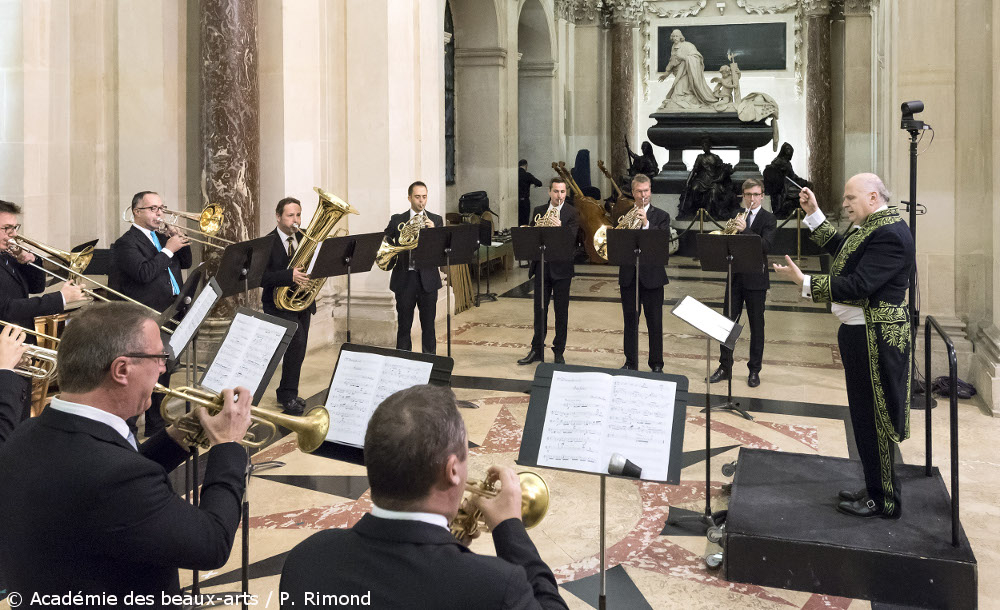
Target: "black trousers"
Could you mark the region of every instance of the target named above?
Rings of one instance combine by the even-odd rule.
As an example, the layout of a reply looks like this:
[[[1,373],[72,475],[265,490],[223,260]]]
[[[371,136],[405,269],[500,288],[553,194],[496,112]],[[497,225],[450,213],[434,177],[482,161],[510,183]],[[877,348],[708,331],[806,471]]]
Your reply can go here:
[[[397,330],[396,349],[412,351],[411,331],[412,327],[415,307],[419,310],[419,316],[421,328],[421,344],[422,352],[428,354],[436,354],[435,318],[436,314],[437,289],[429,291],[424,290],[417,271],[407,271],[406,282],[403,289],[395,292],[397,317],[398,326]]]
[[[759,372],[762,367],[762,361],[765,339],[765,324],[764,313],[767,290],[751,290],[744,288],[738,280],[734,280],[732,288],[733,298],[732,314],[729,319],[738,320],[742,314],[745,304],[750,328],[750,353],[748,366],[749,372]],[[733,351],[721,345],[719,365],[728,371],[732,371],[733,361]],[[729,315],[730,300],[728,293],[724,300],[723,315]]]
[[[566,343],[568,319],[568,310],[570,287],[572,278],[567,278],[556,280],[546,277],[543,296],[540,275],[536,274],[533,279],[534,283],[533,298],[534,310],[534,332],[532,340],[532,350],[540,352],[544,350],[547,331],[547,320],[550,301],[554,298],[555,336],[552,345],[553,352],[560,355],[564,352]]]
[[[663,342],[662,323],[664,292],[664,287],[652,288],[643,288],[640,284],[639,293],[640,309],[639,313],[644,313],[648,335],[649,345],[648,363],[651,368],[663,366]],[[638,317],[636,309],[635,282],[631,285],[626,287],[620,286],[621,300],[624,322],[624,349],[627,365],[633,368],[638,368]]]
[[[297,312],[291,312],[270,307],[265,307],[265,313],[295,322],[298,326],[283,356],[281,378],[276,393],[277,401],[282,405],[297,397],[302,365],[307,349],[309,328],[311,319],[311,313],[307,311]]]
[[[518,203],[518,226],[528,225],[530,222],[531,205],[530,198],[519,198]]]
[[[875,411],[875,405],[866,336],[866,327],[862,325],[841,325],[838,334],[838,342],[845,373],[849,407],[856,446],[863,468],[868,495],[886,515],[898,517],[901,511],[901,489],[894,467],[895,445],[888,436],[888,431],[880,430]]]

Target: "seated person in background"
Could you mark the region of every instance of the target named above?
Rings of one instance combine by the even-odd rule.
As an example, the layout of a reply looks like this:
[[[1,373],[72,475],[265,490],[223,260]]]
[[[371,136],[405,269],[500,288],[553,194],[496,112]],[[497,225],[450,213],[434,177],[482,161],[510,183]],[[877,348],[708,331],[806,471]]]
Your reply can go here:
[[[539,556],[521,521],[521,492],[517,475],[509,468],[490,467],[490,479],[500,481],[501,489],[495,498],[471,497],[482,512],[493,537],[498,557],[478,556],[450,534],[449,525],[461,505],[467,478],[467,433],[450,388],[423,385],[396,392],[379,405],[369,423],[363,445],[373,507],[353,528],[318,532],[293,548],[284,565],[279,586],[283,608],[302,608],[315,595],[357,596],[358,603],[378,608],[490,609],[495,608],[566,608],[552,573]]]

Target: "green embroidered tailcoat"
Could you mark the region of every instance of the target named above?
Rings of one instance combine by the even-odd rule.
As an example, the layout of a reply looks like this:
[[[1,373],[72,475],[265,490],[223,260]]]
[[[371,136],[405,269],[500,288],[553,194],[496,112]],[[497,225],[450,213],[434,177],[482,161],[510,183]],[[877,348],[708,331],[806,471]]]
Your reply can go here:
[[[911,333],[906,302],[906,297],[915,251],[911,233],[894,206],[869,215],[861,226],[841,235],[830,222],[825,221],[811,233],[810,239],[834,256],[829,275],[811,275],[812,300],[816,302],[831,302],[860,307],[864,310],[867,341],[867,355],[872,373],[872,390],[874,395],[879,436],[897,443],[909,437],[909,418],[911,371],[910,363]]]

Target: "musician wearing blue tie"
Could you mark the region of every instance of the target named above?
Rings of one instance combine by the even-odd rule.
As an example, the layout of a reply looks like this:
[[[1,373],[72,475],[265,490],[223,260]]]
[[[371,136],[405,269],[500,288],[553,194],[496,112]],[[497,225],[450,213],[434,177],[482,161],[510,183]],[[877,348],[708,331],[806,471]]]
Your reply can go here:
[[[110,287],[141,303],[161,312],[169,307],[183,284],[182,269],[189,269],[192,263],[192,254],[188,239],[175,228],[165,222],[163,216],[166,209],[159,194],[151,191],[141,191],[133,196],[131,204],[134,220],[132,226],[111,247],[111,270],[109,274]],[[159,409],[163,394],[154,394],[152,407],[146,413],[145,435],[149,437],[165,427]],[[160,380],[161,384],[169,386],[169,374],[164,373]]]

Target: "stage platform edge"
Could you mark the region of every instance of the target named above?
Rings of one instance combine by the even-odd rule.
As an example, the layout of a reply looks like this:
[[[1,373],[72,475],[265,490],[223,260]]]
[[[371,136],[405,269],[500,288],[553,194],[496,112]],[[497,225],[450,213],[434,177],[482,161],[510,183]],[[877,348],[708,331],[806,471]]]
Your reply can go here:
[[[730,581],[902,605],[933,608],[977,608],[977,561],[963,529],[959,533],[959,547],[951,546],[951,499],[936,467],[928,478],[922,465],[896,465],[902,491],[903,513],[899,520],[851,517],[836,511],[838,490],[863,487],[863,477],[860,462],[841,458],[742,448],[739,453],[725,529],[723,574]]]

